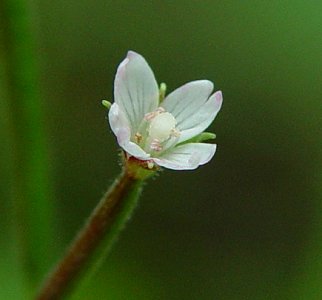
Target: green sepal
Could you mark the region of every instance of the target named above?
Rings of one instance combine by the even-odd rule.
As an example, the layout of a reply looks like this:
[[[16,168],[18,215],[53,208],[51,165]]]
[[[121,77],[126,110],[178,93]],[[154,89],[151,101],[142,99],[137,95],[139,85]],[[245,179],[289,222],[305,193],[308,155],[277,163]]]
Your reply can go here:
[[[149,177],[153,177],[160,168],[153,161],[149,160],[146,161],[140,160],[134,157],[129,155],[124,151],[122,151],[121,154],[122,162],[125,168],[127,173],[132,177],[138,180],[145,180],[149,178]]]
[[[180,144],[180,145],[190,143],[200,143],[205,141],[212,140],[216,138],[216,134],[209,132],[203,132],[198,135],[188,140],[181,143]]]
[[[109,110],[112,104],[110,104],[112,103],[107,100],[102,100],[102,102],[101,102],[103,106]]]
[[[161,83],[159,89],[159,103],[160,103],[165,99],[165,95],[166,93],[167,87],[165,83]]]

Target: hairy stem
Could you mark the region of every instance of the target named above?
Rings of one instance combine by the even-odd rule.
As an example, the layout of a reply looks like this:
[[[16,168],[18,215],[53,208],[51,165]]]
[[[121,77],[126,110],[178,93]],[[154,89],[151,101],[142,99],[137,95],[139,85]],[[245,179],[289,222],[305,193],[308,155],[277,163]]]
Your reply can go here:
[[[135,207],[142,188],[143,181],[135,178],[128,172],[125,169],[106,193],[92,213],[86,223],[68,249],[65,255],[50,275],[41,289],[36,299],[41,300],[61,299],[72,287],[81,277],[85,270],[93,266],[96,260],[101,260],[103,254],[106,254],[126,222],[130,217]]]

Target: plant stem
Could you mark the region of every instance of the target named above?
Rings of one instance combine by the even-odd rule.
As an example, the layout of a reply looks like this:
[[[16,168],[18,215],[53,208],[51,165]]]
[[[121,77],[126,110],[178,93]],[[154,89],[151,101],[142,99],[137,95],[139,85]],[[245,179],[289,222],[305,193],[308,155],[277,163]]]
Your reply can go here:
[[[116,179],[114,183],[106,193],[92,213],[86,223],[68,249],[64,257],[49,276],[39,293],[36,299],[41,300],[61,299],[80,278],[84,270],[90,267],[94,264],[96,259],[102,260],[102,253],[106,254],[126,222],[130,217],[135,207],[140,193],[142,189],[143,180],[137,179],[128,171],[124,169],[120,176]]]
[[[38,74],[33,33],[30,2],[26,0],[5,0],[0,3],[1,19],[4,41],[4,52],[6,64],[6,74],[8,85],[8,98],[4,99],[8,108],[10,124],[13,138],[7,143],[10,143],[12,166],[12,178],[14,194],[12,200],[17,231],[20,239],[21,257],[29,278],[36,280],[43,274],[52,258],[53,240],[53,202],[51,198],[52,192],[49,177],[49,165],[44,126],[44,119],[42,111],[42,103],[39,93]]]

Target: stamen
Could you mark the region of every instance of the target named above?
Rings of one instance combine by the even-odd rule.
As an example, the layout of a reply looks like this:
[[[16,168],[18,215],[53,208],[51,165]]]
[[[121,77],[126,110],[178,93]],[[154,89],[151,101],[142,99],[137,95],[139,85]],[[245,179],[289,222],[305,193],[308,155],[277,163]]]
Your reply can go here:
[[[162,150],[162,147],[160,141],[158,139],[154,139],[151,143],[150,146],[151,150],[157,151],[158,152]]]
[[[155,116],[156,115],[155,112],[152,112],[145,114],[144,119],[148,121],[152,120]]]
[[[165,111],[166,110],[162,107],[158,107],[156,110],[156,112],[160,113],[164,113]]]
[[[145,114],[144,119],[148,121],[150,121],[158,115],[166,111],[165,110],[163,107],[158,107],[155,111]]]
[[[139,143],[142,141],[142,135],[138,132],[137,132],[134,137],[136,142]]]
[[[180,137],[181,133],[177,128],[175,128],[171,130],[170,136],[175,137]]]
[[[154,163],[151,159],[151,161],[147,161],[147,166],[149,169],[153,169],[154,165]]]

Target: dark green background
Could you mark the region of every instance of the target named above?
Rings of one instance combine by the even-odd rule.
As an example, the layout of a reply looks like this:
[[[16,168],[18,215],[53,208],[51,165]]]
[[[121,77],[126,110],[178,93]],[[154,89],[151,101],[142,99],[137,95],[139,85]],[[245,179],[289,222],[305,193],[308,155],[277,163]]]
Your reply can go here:
[[[100,103],[101,99],[113,99],[113,80],[117,66],[129,49],[141,53],[150,64],[159,82],[166,82],[170,91],[191,80],[206,79],[214,81],[216,88],[223,90],[224,104],[211,128],[217,135],[218,150],[212,162],[194,171],[165,171],[147,185],[133,219],[99,272],[90,283],[75,299],[179,299],[248,299],[322,299],[322,204],[322,156],[321,143],[322,129],[322,3],[318,1],[69,1],[36,1],[33,6],[42,92],[42,100],[50,149],[50,166],[55,189],[56,225],[61,232],[55,238],[60,254],[109,184],[119,171],[117,145],[105,119],[106,113]],[[6,165],[2,165],[0,176],[2,183],[7,178]],[[1,95],[5,95],[5,84],[1,83]],[[1,247],[5,248],[6,240],[4,233]]]

